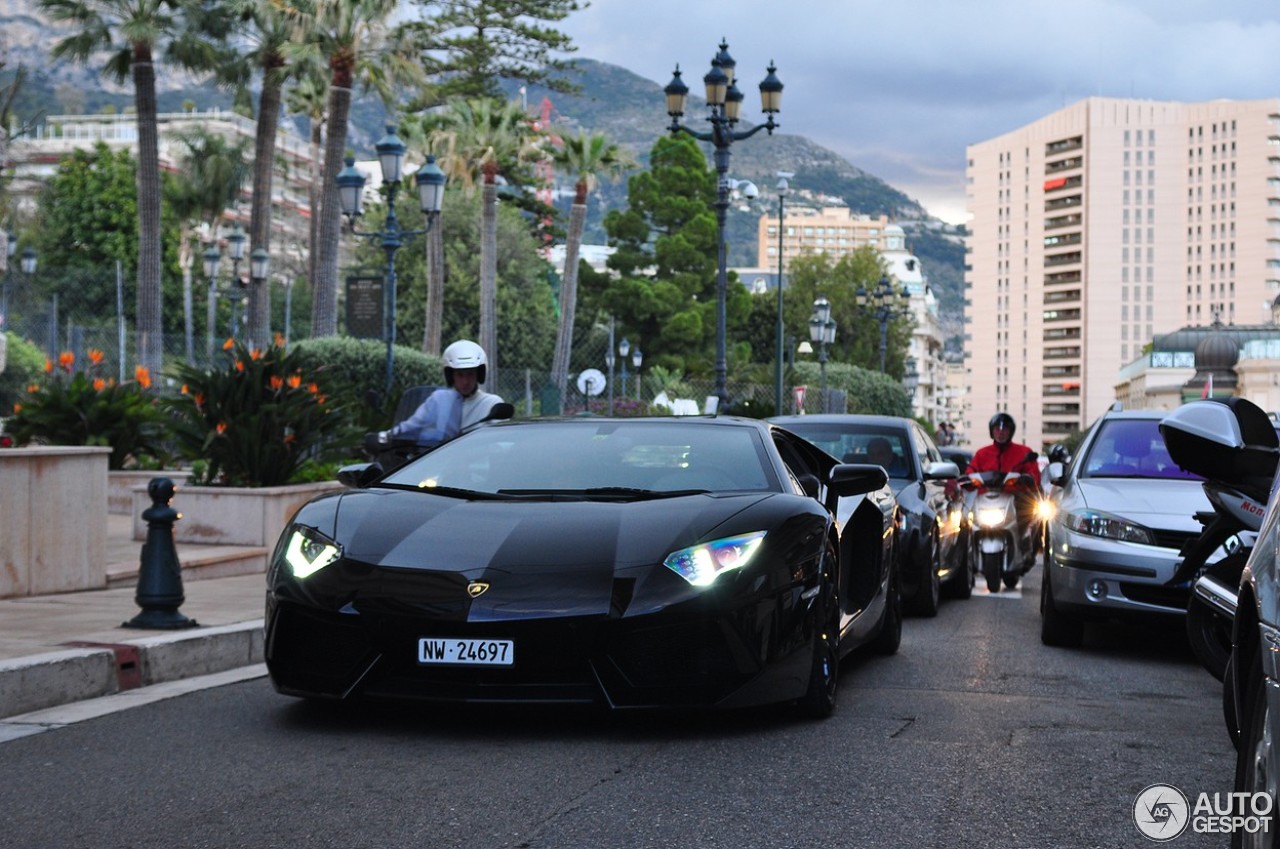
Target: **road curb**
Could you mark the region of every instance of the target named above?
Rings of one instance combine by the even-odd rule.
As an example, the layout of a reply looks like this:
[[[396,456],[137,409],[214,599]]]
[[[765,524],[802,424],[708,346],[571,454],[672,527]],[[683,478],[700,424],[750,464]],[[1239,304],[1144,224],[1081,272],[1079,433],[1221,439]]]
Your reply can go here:
[[[263,619],[229,625],[161,633],[116,644],[92,644],[0,662],[0,719],[119,692],[124,689],[184,679],[261,663],[263,659]]]

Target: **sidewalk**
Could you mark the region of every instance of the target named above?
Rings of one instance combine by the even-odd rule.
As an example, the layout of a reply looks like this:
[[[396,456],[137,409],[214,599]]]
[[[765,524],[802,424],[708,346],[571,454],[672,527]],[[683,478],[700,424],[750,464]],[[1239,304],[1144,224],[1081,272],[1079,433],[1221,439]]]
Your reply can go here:
[[[142,543],[132,539],[132,518],[111,514],[108,524],[108,588],[63,594],[0,599],[0,719],[143,686],[248,666],[262,662],[262,623],[265,595],[265,565],[269,552],[262,548],[177,544],[178,559],[183,568],[183,602],[178,612],[196,621],[197,627],[166,631],[122,627],[142,611],[135,598]]]

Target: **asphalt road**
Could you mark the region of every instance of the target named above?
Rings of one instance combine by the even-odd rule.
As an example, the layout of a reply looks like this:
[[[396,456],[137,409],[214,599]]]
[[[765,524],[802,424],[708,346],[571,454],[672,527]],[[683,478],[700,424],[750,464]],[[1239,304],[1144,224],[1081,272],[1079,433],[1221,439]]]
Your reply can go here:
[[[0,847],[179,847],[464,847],[548,849],[770,847],[1122,847],[1150,845],[1133,824],[1134,799],[1150,784],[1174,784],[1194,803],[1198,793],[1229,793],[1235,756],[1222,726],[1219,684],[1196,664],[1178,630],[1104,625],[1090,630],[1083,650],[1048,649],[1038,642],[1038,567],[1022,593],[947,602],[936,619],[908,619],[898,656],[855,658],[843,666],[838,713],[826,722],[803,721],[777,709],[727,715],[653,714],[610,716],[575,710],[323,710],[275,694],[265,679],[218,687],[11,741],[0,746]],[[1167,844],[1177,848],[1224,846],[1228,838],[1189,831]]]

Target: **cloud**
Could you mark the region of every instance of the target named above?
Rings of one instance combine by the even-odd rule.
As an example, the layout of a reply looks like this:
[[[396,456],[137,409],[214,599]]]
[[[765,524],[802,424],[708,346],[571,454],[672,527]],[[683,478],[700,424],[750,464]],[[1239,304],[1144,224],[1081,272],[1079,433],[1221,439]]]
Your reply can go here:
[[[1280,11],[1271,0],[1084,0],[1069,4],[1039,0],[905,0],[891,4],[844,0],[795,0],[790,4],[744,0],[729,6],[680,0],[596,0],[563,23],[584,56],[618,65],[665,86],[678,62],[692,88],[697,87],[723,37],[727,38],[745,95],[744,117],[755,121],[760,112],[755,89],[772,60],[784,85],[782,131],[807,136],[921,200],[963,209],[965,146],[1006,133],[1083,98],[1094,95],[1159,100],[1261,99],[1274,96],[1280,75]]]

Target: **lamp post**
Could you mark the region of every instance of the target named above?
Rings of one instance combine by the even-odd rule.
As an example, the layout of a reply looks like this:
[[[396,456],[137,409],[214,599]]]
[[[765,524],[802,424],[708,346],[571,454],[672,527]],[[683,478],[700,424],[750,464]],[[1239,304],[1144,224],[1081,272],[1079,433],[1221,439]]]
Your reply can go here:
[[[728,52],[727,42],[721,40],[719,51],[711,62],[711,69],[704,77],[710,132],[700,134],[679,122],[686,110],[689,88],[682,80],[678,65],[671,81],[664,89],[668,115],[672,118],[668,128],[672,135],[684,133],[700,141],[712,143],[714,150],[714,166],[718,175],[717,198],[715,205],[717,220],[717,258],[715,382],[715,393],[723,406],[727,401],[726,321],[727,265],[725,228],[730,192],[728,173],[732,145],[765,129],[770,135],[777,126],[772,116],[779,111],[783,86],[775,74],[776,69],[772,62],[768,65],[766,78],[759,84],[763,111],[767,117],[766,122],[746,131],[735,131],[744,95],[736,86],[734,75],[736,64]]]
[[[835,342],[836,323],[831,317],[831,304],[825,297],[820,297],[814,301],[812,314],[809,325],[810,333],[810,340],[818,345],[820,372],[820,397],[821,412],[825,413],[829,410],[826,379],[827,345]]]
[[[784,349],[784,303],[783,284],[784,262],[783,254],[784,246],[784,208],[785,196],[789,188],[788,180],[789,172],[778,172],[780,178],[777,184],[778,200],[778,256],[777,295],[775,391],[775,410],[777,415],[783,414],[784,392],[784,373],[783,369]]]
[[[859,287],[856,294],[856,303],[860,308],[869,309],[880,325],[880,370],[883,374],[886,370],[887,336],[888,325],[892,320],[905,316],[909,311],[910,293],[904,284],[900,290],[895,290],[887,277],[882,276],[870,292],[864,287]]]
[[[917,367],[917,363],[914,357],[908,357],[906,361],[906,367],[903,384],[908,394],[912,417],[916,415],[915,396],[920,380],[920,375]]]
[[[0,328],[7,328],[9,321],[9,294],[17,245],[15,233],[5,232],[7,261],[5,277],[0,292]]]
[[[630,342],[625,336],[618,344],[618,352],[620,357],[621,369],[621,394],[624,399],[627,395],[627,380],[628,376],[627,367],[627,360],[630,349]]]
[[[632,362],[635,372],[636,402],[641,402],[641,394],[642,384],[640,370],[643,360],[643,355],[638,344],[632,352]]]
[[[268,252],[262,246],[253,250],[250,257],[250,276],[254,292],[262,292],[261,285],[268,277],[270,260]],[[245,324],[249,324],[247,315]]]
[[[342,213],[347,217],[351,234],[366,238],[380,239],[386,256],[383,323],[386,346],[385,394],[389,398],[393,381],[394,347],[396,332],[396,284],[395,255],[406,237],[428,234],[441,209],[446,178],[442,170],[436,165],[434,156],[428,156],[425,164],[418,170],[415,179],[419,195],[419,206],[425,217],[425,229],[413,231],[402,230],[396,217],[395,201],[401,182],[406,146],[396,134],[394,125],[388,125],[386,135],[375,144],[384,183],[387,188],[387,211],[382,231],[361,232],[356,229],[355,221],[362,213],[364,175],[354,167],[354,158],[347,157],[345,166],[336,177]]]

